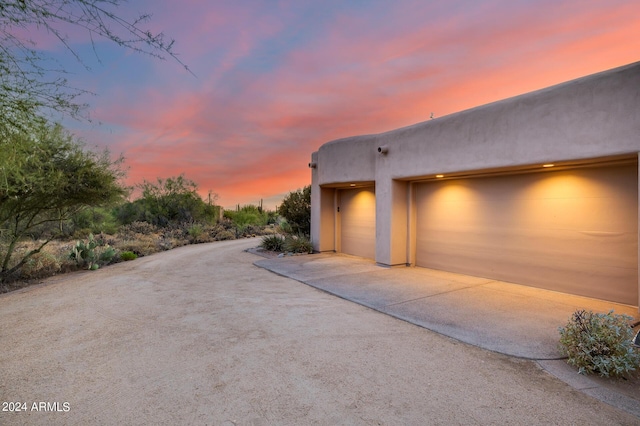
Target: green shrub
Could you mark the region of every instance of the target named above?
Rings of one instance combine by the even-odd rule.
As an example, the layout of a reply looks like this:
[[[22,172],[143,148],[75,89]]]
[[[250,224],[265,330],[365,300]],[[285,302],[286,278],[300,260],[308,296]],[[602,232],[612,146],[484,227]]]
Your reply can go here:
[[[77,238],[85,238],[91,233],[95,234],[102,233],[113,235],[118,232],[118,223],[111,209],[100,207],[93,207],[95,208],[85,209],[80,211],[71,217],[69,225],[73,235]]]
[[[116,209],[115,214],[121,224],[127,224],[138,221],[148,222],[162,228],[179,224],[196,222],[214,224],[219,216],[220,207],[211,204],[217,196],[209,191],[208,202],[204,201],[198,193],[198,184],[182,175],[164,179],[159,177],[155,182],[146,180],[137,186],[141,191],[141,198],[121,205]]]
[[[190,238],[194,241],[197,241],[199,237],[203,234],[204,231],[202,226],[198,224],[194,224],[188,228],[188,234]]]
[[[568,363],[579,368],[579,374],[589,374],[596,373],[604,377],[621,377],[637,371],[640,366],[640,351],[632,345],[633,331],[628,322],[633,319],[626,315],[617,315],[611,311],[606,314],[596,313],[590,311],[580,310],[574,313],[565,327],[560,327],[560,348],[563,354],[568,356]]]
[[[301,189],[291,192],[284,198],[278,210],[278,212],[288,223],[292,230],[292,233],[310,236],[311,210],[311,186],[309,185]]]
[[[285,251],[295,253],[312,253],[313,249],[312,245],[309,239],[303,236],[292,236],[290,235],[285,238],[284,247]]]
[[[121,253],[120,256],[123,261],[129,261],[137,259],[138,255],[135,253],[131,251],[125,251]]]
[[[251,205],[246,205],[234,211],[228,210],[224,210],[224,217],[233,221],[236,227],[243,228],[249,225],[260,227],[266,226],[269,219],[269,214],[257,206]]]
[[[264,249],[269,251],[280,252],[284,251],[285,239],[281,235],[275,234],[270,235],[262,236],[262,240],[260,246]]]

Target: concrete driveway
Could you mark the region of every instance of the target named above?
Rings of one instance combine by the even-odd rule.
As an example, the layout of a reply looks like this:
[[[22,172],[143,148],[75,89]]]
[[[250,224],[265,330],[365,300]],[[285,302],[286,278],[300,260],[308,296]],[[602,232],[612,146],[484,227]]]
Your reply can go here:
[[[38,286],[0,296],[0,393],[4,408],[16,408],[16,402],[28,410],[19,412],[0,411],[0,424],[141,424],[246,424],[251,425],[352,424],[372,425],[387,424],[639,424],[639,418],[585,395],[545,372],[535,362],[502,355],[469,345],[350,302],[252,265],[259,257],[243,251],[258,244],[256,239],[188,246],[95,271],[55,277]]]

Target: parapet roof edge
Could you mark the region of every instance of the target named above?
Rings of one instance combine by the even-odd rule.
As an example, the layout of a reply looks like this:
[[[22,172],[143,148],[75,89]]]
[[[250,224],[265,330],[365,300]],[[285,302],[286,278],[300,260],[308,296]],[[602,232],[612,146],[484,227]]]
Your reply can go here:
[[[325,142],[320,147],[357,140],[362,142],[370,138],[372,143],[379,137],[385,135],[398,132],[398,133],[426,126],[433,122],[442,122],[442,120],[454,119],[456,117],[469,114],[475,111],[492,108],[501,105],[519,101],[523,99],[534,98],[546,93],[577,84],[582,84],[589,81],[604,78],[610,75],[624,72],[637,67],[640,76],[640,61],[632,63],[590,74],[559,83],[532,91],[516,95],[448,114],[434,119],[430,119],[416,123],[378,133],[359,135],[354,135]]]

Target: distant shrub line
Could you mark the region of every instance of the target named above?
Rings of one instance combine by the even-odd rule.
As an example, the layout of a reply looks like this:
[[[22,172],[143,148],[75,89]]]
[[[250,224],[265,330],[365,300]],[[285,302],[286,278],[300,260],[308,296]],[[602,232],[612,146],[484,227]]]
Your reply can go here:
[[[94,270],[104,266],[145,256],[185,245],[263,236],[282,243],[281,250],[298,253],[312,251],[308,236],[308,227],[295,225],[298,230],[307,231],[307,235],[293,235],[291,223],[277,213],[251,205],[239,207],[234,211],[226,211],[221,215],[217,206],[202,206],[195,195],[189,196],[169,195],[173,201],[188,200],[186,204],[174,203],[170,209],[155,208],[147,209],[156,200],[172,193],[166,187],[179,192],[191,191],[195,185],[184,179],[174,178],[152,185],[147,183],[147,201],[127,202],[115,208],[96,208],[83,210],[67,221],[58,225],[63,231],[59,236],[35,253],[30,254],[28,260],[12,275],[0,283],[0,292],[10,291],[24,286],[34,280],[79,269]],[[43,238],[51,238],[47,227],[36,230],[14,247],[16,261],[40,246]],[[188,206],[197,207],[195,212],[189,210]],[[4,247],[0,240],[0,253]],[[128,220],[132,218],[145,220]]]

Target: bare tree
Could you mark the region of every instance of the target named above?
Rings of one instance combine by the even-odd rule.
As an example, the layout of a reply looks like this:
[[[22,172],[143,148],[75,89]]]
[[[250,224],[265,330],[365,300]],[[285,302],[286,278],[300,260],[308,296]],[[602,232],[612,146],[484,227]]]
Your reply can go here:
[[[105,39],[125,48],[161,59],[172,58],[190,72],[173,51],[174,40],[166,38],[162,32],[155,33],[143,27],[151,19],[151,14],[142,14],[128,20],[115,13],[127,0],[1,0],[0,5],[0,115],[10,127],[22,127],[23,122],[32,122],[34,112],[42,113],[48,110],[79,118],[88,118],[83,113],[86,106],[77,102],[78,96],[88,92],[84,89],[72,86],[67,79],[68,70],[53,62],[38,49],[37,43],[29,37],[29,31],[44,30],[62,45],[82,64],[86,66],[79,54],[71,45],[66,31],[72,27],[85,30],[95,52],[95,41]]]

